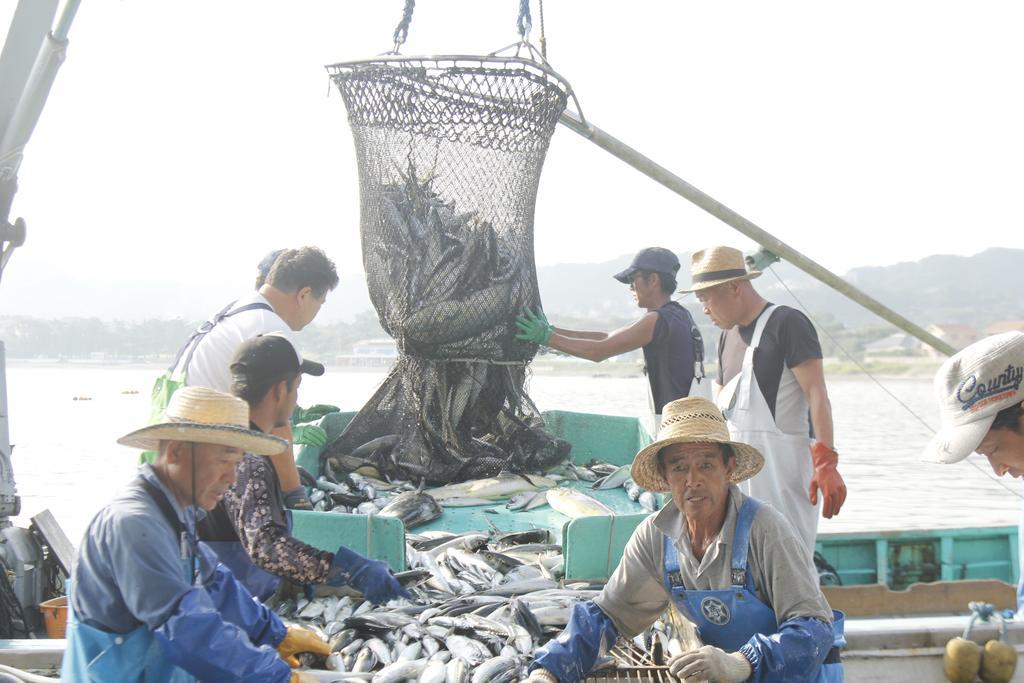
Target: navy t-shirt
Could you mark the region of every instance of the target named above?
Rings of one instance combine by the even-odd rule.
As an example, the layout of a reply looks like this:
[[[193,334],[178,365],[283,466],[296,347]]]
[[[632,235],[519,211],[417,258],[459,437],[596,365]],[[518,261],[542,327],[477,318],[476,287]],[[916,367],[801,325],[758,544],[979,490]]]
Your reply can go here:
[[[643,349],[645,364],[654,404],[655,414],[661,414],[664,404],[688,396],[697,365],[703,358],[703,341],[690,313],[676,301],[670,301],[655,311],[658,316],[652,340]]]
[[[810,359],[822,359],[822,352],[816,331],[808,318],[802,312],[787,306],[779,305],[767,323],[759,346],[754,355],[754,373],[763,396],[774,417],[778,390],[784,366],[791,369]],[[740,372],[745,353],[752,340],[757,321],[764,310],[749,326],[737,326],[721,333],[718,348],[719,363],[718,382],[723,386]]]

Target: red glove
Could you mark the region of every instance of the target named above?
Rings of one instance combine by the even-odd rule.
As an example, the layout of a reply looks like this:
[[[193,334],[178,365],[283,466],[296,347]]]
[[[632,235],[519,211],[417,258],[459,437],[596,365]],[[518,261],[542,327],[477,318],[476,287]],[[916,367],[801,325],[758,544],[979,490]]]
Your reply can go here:
[[[847,493],[846,485],[837,470],[838,452],[820,442],[815,442],[811,448],[811,452],[814,470],[809,489],[809,498],[812,505],[816,505],[818,501],[818,490],[820,489],[823,495],[822,508],[822,514],[826,519],[838,514],[845,501]]]

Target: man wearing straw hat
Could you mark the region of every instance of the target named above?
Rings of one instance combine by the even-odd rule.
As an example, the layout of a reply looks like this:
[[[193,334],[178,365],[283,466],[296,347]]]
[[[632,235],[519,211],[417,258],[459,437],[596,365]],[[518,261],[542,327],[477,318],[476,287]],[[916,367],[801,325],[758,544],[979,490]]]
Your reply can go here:
[[[372,603],[380,604],[398,597],[410,597],[391,572],[386,562],[370,559],[344,546],[333,552],[322,551],[293,537],[291,511],[286,508],[281,483],[269,457],[247,452],[238,468],[236,483],[227,490],[223,498],[200,525],[199,534],[245,587],[260,600],[266,600],[277,590],[281,577],[303,586],[322,584],[334,586],[350,585],[358,590]],[[302,358],[287,337],[271,334],[249,340],[240,346],[231,365],[233,393],[248,403],[252,429],[266,433],[287,423],[296,405],[303,374],[317,376],[324,373],[323,365]]]
[[[578,357],[597,362],[638,349],[643,351],[655,431],[664,405],[670,401],[697,393],[704,376],[702,363],[704,352],[703,339],[689,312],[670,297],[676,288],[676,276],[681,264],[674,253],[662,247],[649,247],[638,252],[629,267],[613,276],[618,281],[629,286],[637,306],[647,310],[646,314],[634,323],[610,333],[570,330],[551,326],[542,311],[526,311],[515,320],[519,332],[516,337]]]
[[[966,347],[945,361],[936,374],[934,388],[940,411],[941,427],[925,449],[923,460],[947,464],[961,462],[974,451],[987,458],[993,471],[999,476],[1024,477],[1024,333],[1008,332],[985,338]],[[1024,571],[1018,586],[1018,611],[1024,610]],[[1020,524],[1021,539],[1024,543],[1024,524]]]
[[[765,462],[757,449],[732,439],[720,411],[708,400],[696,396],[668,403],[657,440],[637,454],[631,469],[635,483],[651,491],[672,493],[671,503],[642,521],[630,538],[620,563],[596,599],[575,605],[567,630],[536,652],[529,680],[568,683],[586,676],[600,655],[611,647],[619,636],[632,638],[650,626],[667,610],[678,610],[697,627],[703,645],[675,655],[668,663],[671,674],[686,681],[842,681],[837,645],[842,646],[841,623],[833,626],[833,614],[821,591],[816,570],[791,525],[776,510],[744,495],[736,485],[759,472]]]
[[[741,251],[728,247],[716,246],[693,253],[691,263],[691,287],[711,321],[723,330],[719,343],[719,371],[716,386],[716,401],[727,420],[732,438],[756,446],[767,460],[763,470],[743,486],[746,494],[775,506],[793,525],[811,554],[814,550],[817,530],[819,491],[822,515],[828,519],[839,513],[846,497],[846,485],[837,470],[838,455],[834,448],[831,408],[824,379],[821,348],[814,327],[803,313],[789,307],[771,304],[757,293],[750,281],[762,274],[758,271],[748,271]]]
[[[137,477],[89,523],[72,572],[69,622],[61,681],[143,681],[150,683],[195,681],[303,682],[315,680],[291,671],[298,651],[329,655],[329,647],[309,631],[284,625],[275,614],[257,602],[195,535],[195,522],[214,507],[234,481],[236,468],[244,452],[268,455],[281,451],[283,440],[249,429],[249,409],[243,400],[205,388],[187,387],[175,393],[166,411],[166,420],[121,437],[119,444],[158,451],[156,461],[141,468]]]

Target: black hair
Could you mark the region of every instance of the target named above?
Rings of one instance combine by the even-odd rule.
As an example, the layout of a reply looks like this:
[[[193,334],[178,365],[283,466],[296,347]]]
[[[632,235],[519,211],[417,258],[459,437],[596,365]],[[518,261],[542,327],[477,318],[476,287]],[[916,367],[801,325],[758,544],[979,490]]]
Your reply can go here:
[[[663,293],[667,294],[671,294],[676,290],[677,284],[676,278],[670,274],[657,271],[647,271],[641,270],[637,272],[647,281],[652,274],[657,274],[659,278],[660,287]]]
[[[339,279],[334,264],[318,247],[306,247],[286,250],[277,257],[266,279],[266,283],[285,293],[293,293],[309,286],[316,297],[320,298],[337,286]]]
[[[263,378],[258,382],[251,382],[246,374],[233,374],[231,389],[233,395],[245,401],[251,407],[255,406],[262,402],[272,387],[283,381],[287,381],[290,390],[300,373],[296,372],[279,376],[268,380]]]
[[[1019,403],[1002,410],[998,412],[989,430],[1003,429],[1007,429],[1015,433],[1021,433],[1020,421],[1022,416],[1024,416],[1024,403]]]

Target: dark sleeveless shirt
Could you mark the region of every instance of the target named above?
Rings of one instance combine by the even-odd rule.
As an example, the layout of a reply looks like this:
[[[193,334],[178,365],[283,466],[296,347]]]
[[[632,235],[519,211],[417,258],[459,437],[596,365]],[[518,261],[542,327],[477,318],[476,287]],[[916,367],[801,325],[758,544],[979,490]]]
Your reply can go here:
[[[696,369],[703,360],[703,339],[689,312],[677,302],[671,301],[656,310],[658,317],[652,341],[643,347],[646,371],[650,385],[656,414],[661,414],[663,406],[670,401],[688,396]]]

